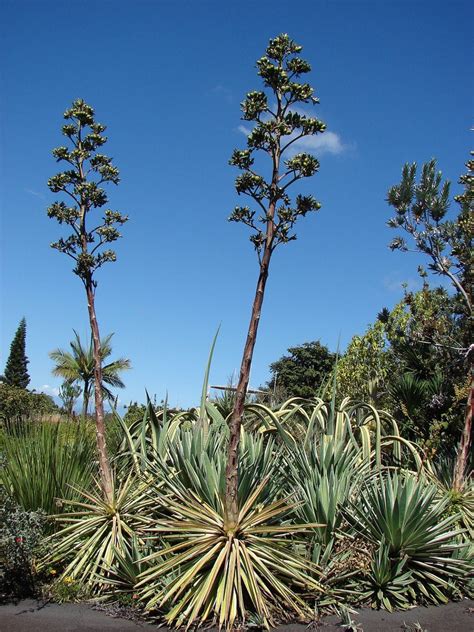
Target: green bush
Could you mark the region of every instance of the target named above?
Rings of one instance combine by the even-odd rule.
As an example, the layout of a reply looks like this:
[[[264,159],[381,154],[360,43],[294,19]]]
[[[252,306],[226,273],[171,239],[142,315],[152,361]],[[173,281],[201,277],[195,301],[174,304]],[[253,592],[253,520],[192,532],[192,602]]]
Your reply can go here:
[[[142,421],[147,409],[147,405],[143,404],[139,404],[136,402],[131,402],[128,406],[125,414],[123,418],[124,422],[129,426],[135,422]]]
[[[0,590],[1,596],[12,596],[21,597],[34,595],[36,591],[35,560],[39,552],[45,523],[45,514],[41,511],[25,511],[6,496],[0,499]]]
[[[60,411],[51,397],[43,393],[38,393],[4,383],[0,383],[0,424],[9,429],[19,426],[44,415]]]

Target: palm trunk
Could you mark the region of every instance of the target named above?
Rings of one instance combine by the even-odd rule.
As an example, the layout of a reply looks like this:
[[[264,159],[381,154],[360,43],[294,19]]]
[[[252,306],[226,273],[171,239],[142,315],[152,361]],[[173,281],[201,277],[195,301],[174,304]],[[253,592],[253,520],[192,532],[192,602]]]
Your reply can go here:
[[[86,380],[84,384],[83,395],[83,402],[82,415],[84,419],[86,418],[88,413],[89,399],[90,394],[89,389],[89,384]]]
[[[248,387],[252,360],[261,313],[272,250],[267,243],[262,260],[252,310],[247,337],[242,358],[238,385],[237,386],[234,405],[229,425],[230,434],[226,472],[225,521],[225,527],[228,532],[234,531],[238,521],[238,458],[240,435],[246,395]]]
[[[472,433],[472,421],[474,409],[474,365],[471,361],[471,368],[470,372],[471,378],[471,382],[463,431],[454,468],[453,485],[453,489],[456,491],[460,491],[463,485],[464,481],[468,458],[469,458]]]
[[[100,478],[100,482],[106,501],[111,502],[113,498],[113,492],[112,473],[107,450],[106,441],[102,387],[101,345],[100,338],[99,329],[96,317],[94,295],[94,288],[91,279],[87,279],[85,285],[88,303],[88,309],[93,341],[95,398],[96,436],[96,440],[99,460]]]

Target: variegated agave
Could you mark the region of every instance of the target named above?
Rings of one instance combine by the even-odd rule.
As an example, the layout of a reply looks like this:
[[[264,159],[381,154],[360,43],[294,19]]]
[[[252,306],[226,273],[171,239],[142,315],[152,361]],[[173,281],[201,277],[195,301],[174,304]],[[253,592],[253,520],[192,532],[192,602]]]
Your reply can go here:
[[[237,526],[231,530],[226,524],[223,499],[225,487],[225,453],[222,432],[213,425],[205,429],[198,423],[188,428],[178,427],[164,454],[158,455],[147,465],[148,495],[157,505],[156,511],[159,518],[141,532],[143,539],[155,538],[154,551],[140,560],[144,565],[136,589],[147,609],[165,611],[168,623],[188,626],[214,616],[221,625],[230,629],[236,620],[244,620],[248,613],[254,613],[269,625],[276,610],[302,617],[311,613],[303,596],[304,591],[320,591],[316,566],[298,554],[297,533],[317,528],[315,524],[297,525],[293,524],[295,503],[282,497],[283,460],[280,449],[271,437],[255,436],[243,431],[239,461],[241,473],[238,492],[241,509]]]
[[[312,563],[297,553],[295,535],[306,530],[318,528],[317,524],[295,525],[289,519],[295,505],[283,499],[267,503],[258,502],[269,480],[265,479],[253,489],[241,506],[237,526],[232,530],[227,529],[222,501],[216,508],[199,498],[196,493],[187,491],[180,485],[170,484],[171,495],[166,499],[166,507],[172,516],[150,529],[150,533],[156,533],[167,545],[144,559],[150,566],[140,575],[137,589],[147,609],[163,607],[167,610],[166,619],[170,624],[191,626],[214,616],[220,625],[230,630],[237,619],[245,620],[249,611],[258,615],[267,627],[273,622],[273,614],[278,611],[302,618],[311,616],[311,611],[302,592],[322,592],[322,586],[313,578],[317,570]]]
[[[153,502],[145,496],[146,483],[132,474],[122,481],[114,480],[114,492],[112,502],[105,501],[99,483],[96,491],[77,490],[81,499],[64,501],[71,511],[56,517],[64,527],[47,539],[46,546],[48,552],[42,561],[43,566],[60,564],[63,568],[62,575],[76,579],[92,592],[102,592],[107,586],[107,574],[123,557],[127,557],[138,530],[144,526],[151,519],[144,509]]]

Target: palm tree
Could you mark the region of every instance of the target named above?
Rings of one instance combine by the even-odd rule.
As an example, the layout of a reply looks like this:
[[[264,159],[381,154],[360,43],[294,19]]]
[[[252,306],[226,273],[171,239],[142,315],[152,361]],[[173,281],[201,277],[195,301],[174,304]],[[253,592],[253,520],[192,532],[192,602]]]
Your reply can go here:
[[[48,355],[56,364],[52,371],[53,375],[60,377],[72,384],[77,383],[82,383],[83,405],[82,415],[87,417],[90,398],[94,388],[94,357],[92,336],[88,349],[83,345],[78,334],[74,330],[75,340],[70,342],[72,353],[57,348]],[[106,385],[115,388],[124,388],[124,384],[119,376],[120,372],[131,368],[130,359],[120,358],[114,361],[102,366],[103,383],[102,388],[103,396],[111,401],[114,395]],[[112,348],[110,343],[113,333],[101,340],[101,358],[102,362],[112,354]]]

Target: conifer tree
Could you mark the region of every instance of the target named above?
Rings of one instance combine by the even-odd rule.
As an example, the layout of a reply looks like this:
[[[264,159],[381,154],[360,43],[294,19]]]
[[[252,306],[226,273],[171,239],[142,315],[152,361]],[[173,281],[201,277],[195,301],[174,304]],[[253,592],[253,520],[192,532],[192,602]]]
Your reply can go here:
[[[10,347],[10,353],[6,365],[4,375],[4,380],[7,384],[21,388],[26,389],[30,381],[30,377],[27,370],[27,366],[29,361],[26,355],[26,319],[22,318]]]

